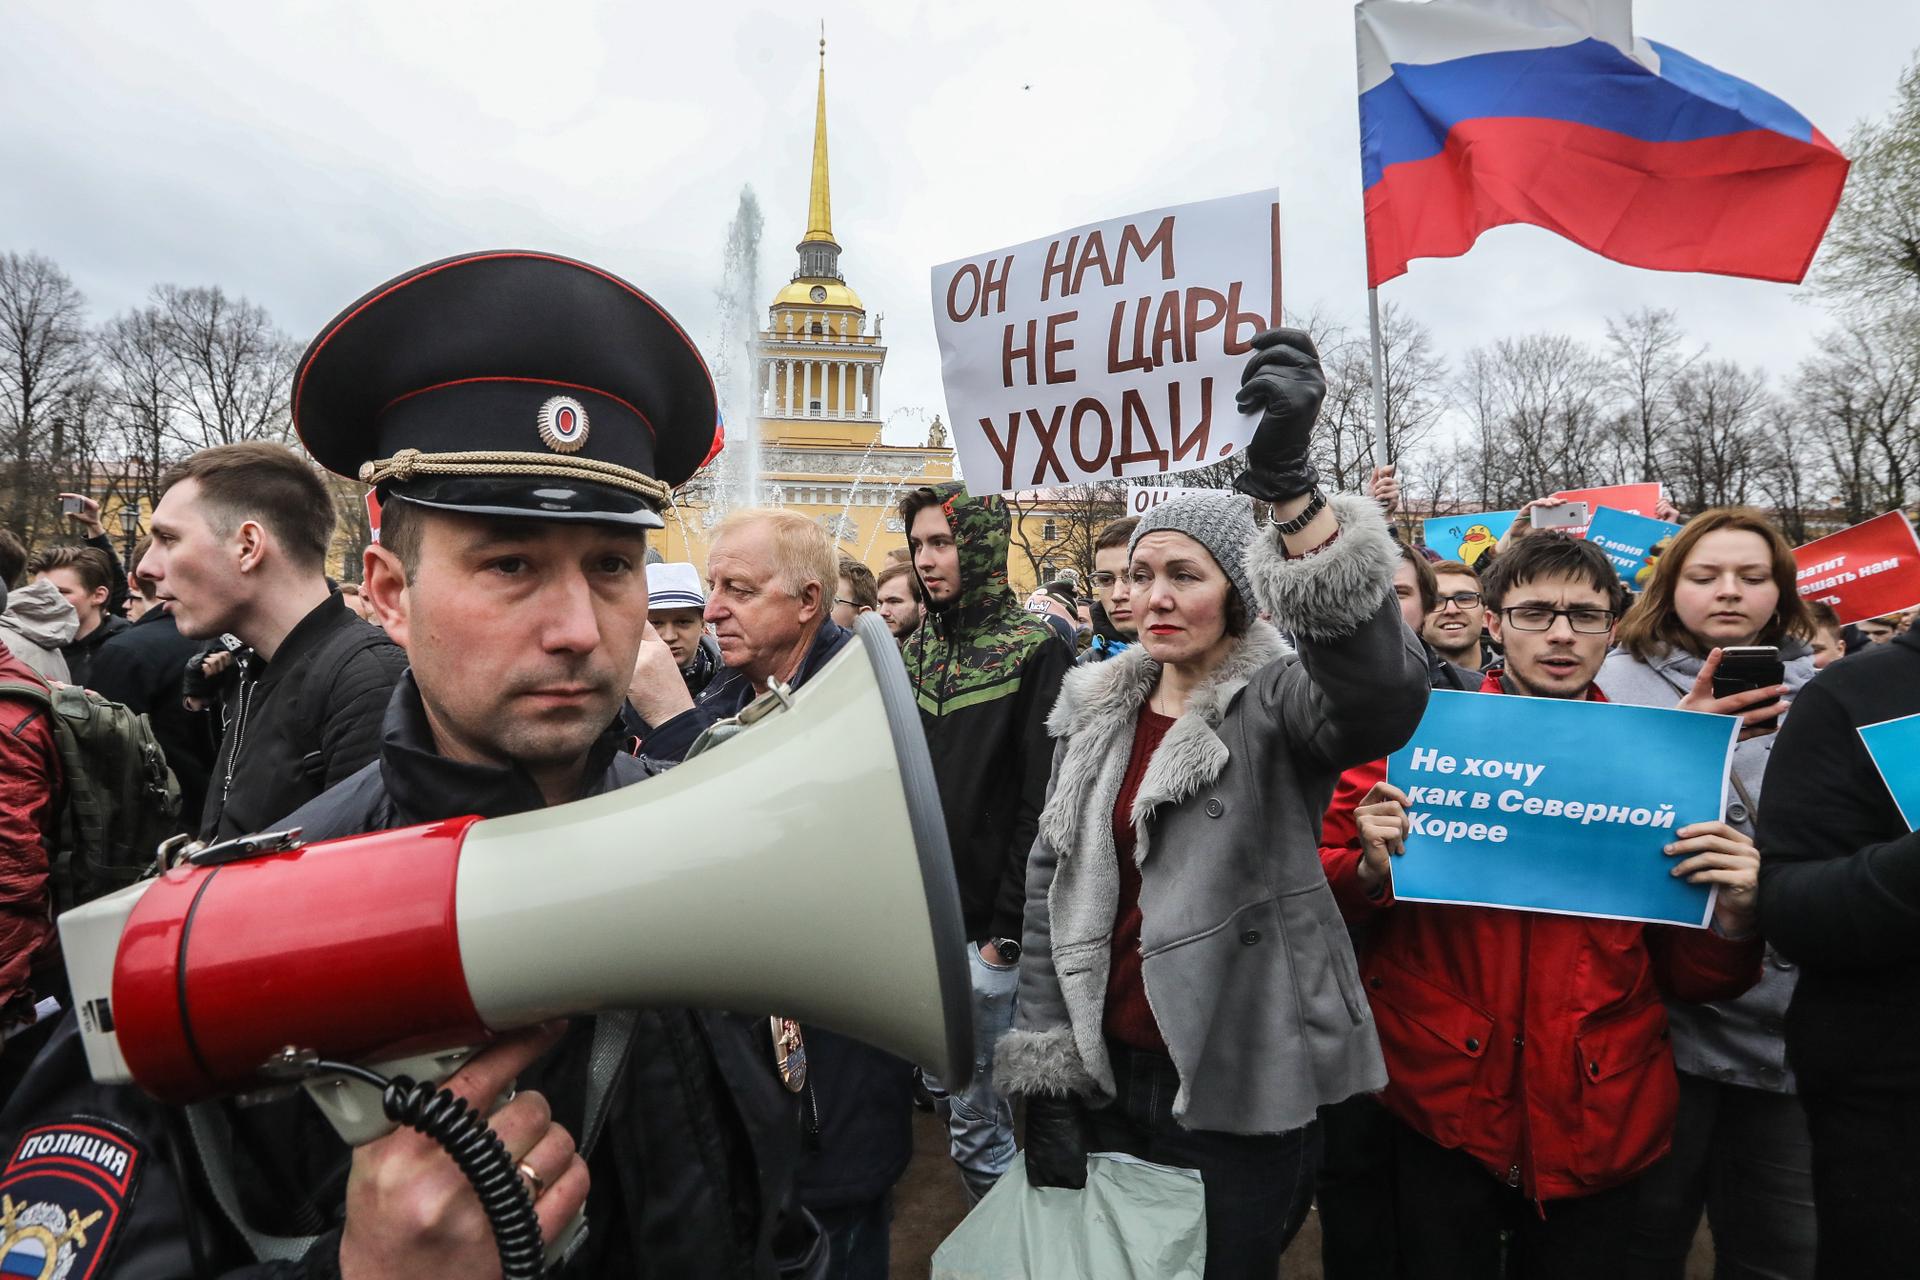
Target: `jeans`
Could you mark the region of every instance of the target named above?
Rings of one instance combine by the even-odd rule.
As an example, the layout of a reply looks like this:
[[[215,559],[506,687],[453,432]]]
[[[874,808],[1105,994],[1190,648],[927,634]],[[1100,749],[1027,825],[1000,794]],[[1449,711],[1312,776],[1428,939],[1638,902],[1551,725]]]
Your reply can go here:
[[[888,1280],[890,1229],[893,1213],[892,1196],[890,1191],[876,1200],[839,1208],[809,1210],[827,1233],[830,1254],[826,1280]]]
[[[1282,1254],[1303,1223],[1310,1206],[1319,1154],[1318,1122],[1278,1135],[1245,1135],[1183,1128],[1171,1115],[1180,1081],[1170,1058],[1109,1043],[1117,1094],[1111,1106],[1087,1111],[1088,1152],[1117,1151],[1160,1164],[1198,1170],[1203,1181],[1207,1238],[1206,1280],[1275,1280]]]
[[[960,1171],[970,1204],[977,1204],[1008,1169],[1016,1151],[1013,1112],[1008,1100],[994,1090],[992,1079],[993,1056],[1000,1039],[1011,1029],[1018,972],[1015,965],[991,966],[982,959],[977,943],[968,945],[972,991],[972,1016],[975,1059],[971,1083],[958,1094],[949,1093],[935,1078],[923,1074],[922,1080],[948,1126],[951,1155]]]
[[[1395,1156],[1396,1216],[1403,1273],[1410,1280],[1483,1280],[1502,1275],[1508,1280],[1616,1280],[1627,1270],[1629,1245],[1639,1194],[1638,1179],[1585,1197],[1535,1202],[1503,1183],[1469,1154],[1439,1146],[1390,1115]],[[1501,1265],[1503,1232],[1509,1236],[1504,1271]]]
[[[1812,1149],[1805,1116],[1797,1096],[1720,1083],[1682,1071],[1678,1114],[1671,1153],[1643,1176],[1629,1276],[1644,1280],[1683,1280],[1703,1207],[1713,1233],[1716,1280],[1813,1280],[1815,1259]]]
[[[1320,1109],[1322,1152],[1314,1192],[1320,1220],[1323,1280],[1399,1280],[1394,1198],[1393,1118],[1373,1097],[1358,1095]]]
[[[1920,1253],[1920,1096],[1912,1092],[1802,1093],[1813,1145],[1813,1189],[1819,1224],[1817,1275],[1820,1280],[1862,1280],[1869,1277],[1911,1276]]]

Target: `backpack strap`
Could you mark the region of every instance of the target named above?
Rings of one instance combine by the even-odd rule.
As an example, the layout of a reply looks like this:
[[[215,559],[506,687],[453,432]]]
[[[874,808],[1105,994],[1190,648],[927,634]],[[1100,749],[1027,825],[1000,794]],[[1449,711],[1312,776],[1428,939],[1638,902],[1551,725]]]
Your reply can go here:
[[[258,1231],[249,1224],[241,1207],[233,1161],[233,1136],[229,1120],[219,1103],[204,1103],[186,1106],[187,1122],[207,1183],[219,1208],[243,1240],[257,1262],[298,1261],[304,1258],[318,1240],[319,1236],[276,1236]]]

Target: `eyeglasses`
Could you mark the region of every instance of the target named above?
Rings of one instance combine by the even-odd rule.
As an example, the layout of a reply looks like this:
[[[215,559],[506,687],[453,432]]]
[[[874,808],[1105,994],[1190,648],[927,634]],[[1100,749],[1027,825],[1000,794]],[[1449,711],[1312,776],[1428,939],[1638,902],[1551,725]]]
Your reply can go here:
[[[839,605],[846,605],[857,609],[860,607],[855,600],[845,598],[835,597],[833,603]]]
[[[1462,611],[1479,606],[1483,600],[1480,592],[1462,591],[1438,596],[1434,608],[1434,612],[1442,612],[1450,603]]]
[[[1111,588],[1118,580],[1118,575],[1110,572],[1098,571],[1091,574],[1091,581],[1096,587],[1105,588]]]
[[[1545,632],[1551,630],[1557,617],[1566,617],[1573,632],[1589,634],[1604,634],[1612,625],[1616,616],[1612,610],[1592,608],[1556,609],[1542,606],[1520,606],[1500,609],[1508,625],[1522,632]]]

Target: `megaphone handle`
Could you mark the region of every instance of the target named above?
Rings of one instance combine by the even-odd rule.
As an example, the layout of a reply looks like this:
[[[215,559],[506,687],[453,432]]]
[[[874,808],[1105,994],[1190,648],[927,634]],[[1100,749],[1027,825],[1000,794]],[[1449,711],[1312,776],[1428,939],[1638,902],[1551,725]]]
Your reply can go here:
[[[316,1071],[346,1077],[381,1088],[383,1110],[389,1119],[430,1137],[442,1147],[471,1184],[486,1215],[500,1255],[503,1280],[541,1280],[548,1261],[530,1191],[498,1135],[489,1127],[486,1116],[450,1090],[401,1076],[389,1080],[356,1064],[322,1061],[314,1064]],[[556,1238],[556,1249],[572,1248],[585,1224],[583,1213]]]

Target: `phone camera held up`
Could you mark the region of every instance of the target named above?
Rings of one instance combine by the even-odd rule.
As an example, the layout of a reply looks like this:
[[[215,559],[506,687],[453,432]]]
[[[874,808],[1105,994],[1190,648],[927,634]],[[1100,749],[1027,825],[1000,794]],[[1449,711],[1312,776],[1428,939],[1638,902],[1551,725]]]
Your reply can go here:
[[[1736,646],[1722,649],[1720,663],[1714,675],[1713,690],[1715,698],[1724,698],[1733,694],[1778,685],[1784,682],[1784,666],[1777,648],[1772,646]],[[1747,709],[1752,710],[1775,705],[1780,699],[1776,698]]]

